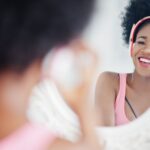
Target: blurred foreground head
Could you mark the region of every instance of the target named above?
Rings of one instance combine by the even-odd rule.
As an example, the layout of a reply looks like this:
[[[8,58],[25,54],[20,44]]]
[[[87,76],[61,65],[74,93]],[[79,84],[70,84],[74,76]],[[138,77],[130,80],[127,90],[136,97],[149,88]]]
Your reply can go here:
[[[71,40],[79,36],[79,35],[86,25],[90,17],[94,7],[94,0],[28,0],[24,1],[14,0],[15,1],[9,0],[2,0],[0,3],[0,71],[11,70],[17,72],[23,72],[29,66],[36,61],[41,61],[50,50],[54,47],[60,46],[67,43]]]

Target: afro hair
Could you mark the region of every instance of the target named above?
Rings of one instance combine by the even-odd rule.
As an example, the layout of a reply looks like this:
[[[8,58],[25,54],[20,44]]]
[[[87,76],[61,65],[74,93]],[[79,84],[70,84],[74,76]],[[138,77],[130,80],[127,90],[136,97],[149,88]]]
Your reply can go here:
[[[140,20],[145,17],[150,16],[150,0],[130,0],[129,5],[126,7],[124,16],[122,18],[123,35],[123,38],[126,44],[129,44],[129,40],[130,34],[133,24],[135,24]],[[145,23],[141,24],[140,26],[135,33],[135,38],[137,33]]]

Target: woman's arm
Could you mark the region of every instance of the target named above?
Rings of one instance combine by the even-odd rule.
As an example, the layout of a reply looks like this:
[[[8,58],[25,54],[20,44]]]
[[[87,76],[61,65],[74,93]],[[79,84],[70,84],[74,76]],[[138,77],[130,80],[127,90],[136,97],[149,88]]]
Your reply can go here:
[[[85,87],[84,85],[81,89],[80,87],[80,93],[77,89],[77,91],[75,95],[77,96],[71,96],[67,97],[65,96],[66,101],[73,110],[77,115],[80,123],[81,132],[81,136],[77,142],[75,143],[70,142],[62,139],[56,139],[50,147],[51,150],[85,150],[101,150],[100,144],[95,131],[96,123],[96,117],[94,111],[93,112],[94,108],[91,105],[91,103],[88,98],[89,93],[88,95],[90,89],[88,88],[89,86],[87,83]],[[62,93],[64,93],[63,91]]]
[[[80,122],[81,130],[81,136],[79,140],[75,143],[62,139],[56,139],[50,146],[50,150],[102,150],[99,143],[98,139],[95,132],[95,117],[91,107],[89,105],[85,104],[84,109],[83,107],[78,109],[77,107],[76,109],[76,113],[78,116]]]
[[[98,125],[110,126],[114,126],[115,124],[115,116],[114,105],[116,97],[116,92],[118,85],[118,75],[115,73],[108,72],[104,72],[99,76],[96,87],[95,99],[95,103],[96,111],[99,117]]]

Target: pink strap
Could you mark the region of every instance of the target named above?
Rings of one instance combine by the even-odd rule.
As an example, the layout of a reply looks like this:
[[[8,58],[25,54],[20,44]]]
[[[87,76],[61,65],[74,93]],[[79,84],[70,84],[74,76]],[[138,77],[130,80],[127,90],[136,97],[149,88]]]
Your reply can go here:
[[[116,126],[125,124],[129,122],[129,121],[126,116],[125,111],[125,101],[126,85],[126,76],[128,75],[124,74],[119,74],[120,80],[120,86],[119,90],[115,103],[115,124]]]
[[[53,133],[52,135],[49,130],[44,127],[38,126],[40,125],[30,124],[26,124],[26,125],[16,131],[4,139],[0,141],[0,150],[43,150],[47,149],[50,144],[54,139]]]

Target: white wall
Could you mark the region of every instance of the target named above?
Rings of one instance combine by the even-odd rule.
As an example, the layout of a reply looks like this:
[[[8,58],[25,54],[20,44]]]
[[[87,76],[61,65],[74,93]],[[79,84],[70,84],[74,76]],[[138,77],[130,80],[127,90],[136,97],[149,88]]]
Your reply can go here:
[[[110,70],[108,71],[123,72],[129,72],[133,70],[133,67],[132,62],[129,55],[128,46],[124,43],[122,39],[121,20],[121,13],[124,9],[125,5],[127,4],[128,0],[104,0],[102,1],[98,0],[97,3],[97,7],[94,16],[91,23],[87,29],[85,34],[84,36],[87,41],[95,48],[98,53],[100,57],[101,64],[98,69],[99,71]]]

